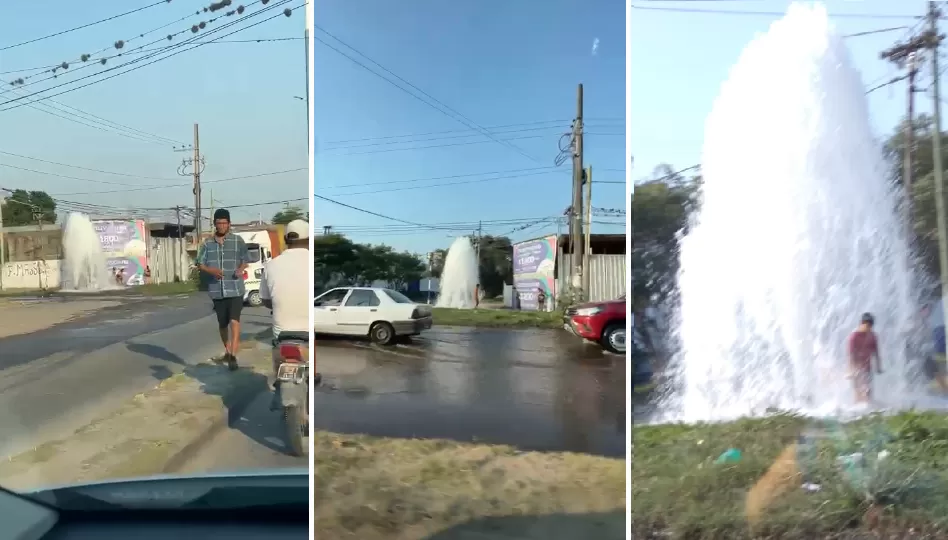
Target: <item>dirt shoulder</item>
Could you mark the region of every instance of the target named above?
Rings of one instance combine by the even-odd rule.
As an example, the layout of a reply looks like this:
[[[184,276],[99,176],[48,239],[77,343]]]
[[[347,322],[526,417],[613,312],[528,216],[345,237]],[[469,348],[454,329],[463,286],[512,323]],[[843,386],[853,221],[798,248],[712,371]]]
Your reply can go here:
[[[315,481],[315,521],[321,538],[332,540],[356,538],[367,540],[432,540],[436,539],[485,537],[549,540],[587,538],[607,540],[625,538],[625,461],[571,453],[524,452],[508,446],[467,444],[442,440],[413,440],[318,432],[314,433]]]
[[[185,371],[162,381],[152,390],[136,396],[121,407],[66,436],[40,445],[0,463],[0,485],[16,490],[28,490],[48,486],[112,479],[148,476],[167,472],[180,457],[217,430],[225,426],[228,410],[242,406],[267,388],[266,374],[270,368],[270,351],[248,346],[241,354],[241,369],[230,373],[226,367],[209,363],[186,367]]]
[[[117,301],[95,300],[81,300],[66,302],[39,302],[33,303],[21,302],[13,298],[0,299],[0,338],[36,332],[96,311],[121,304]]]

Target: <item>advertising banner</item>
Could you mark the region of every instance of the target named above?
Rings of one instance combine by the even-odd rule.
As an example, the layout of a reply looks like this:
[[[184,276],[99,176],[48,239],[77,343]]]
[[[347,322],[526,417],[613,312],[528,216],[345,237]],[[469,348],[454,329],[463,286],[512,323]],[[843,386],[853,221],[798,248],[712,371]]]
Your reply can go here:
[[[541,308],[538,303],[538,294],[541,289],[547,298],[547,305],[552,307],[555,296],[555,269],[557,241],[557,236],[546,237],[527,241],[513,245],[513,277],[515,292],[519,299],[520,310],[536,311]]]
[[[147,247],[144,220],[94,220],[93,225],[99,237],[99,241],[106,258],[106,263],[109,273],[118,281],[127,286],[142,285],[145,281],[144,277],[147,264]]]

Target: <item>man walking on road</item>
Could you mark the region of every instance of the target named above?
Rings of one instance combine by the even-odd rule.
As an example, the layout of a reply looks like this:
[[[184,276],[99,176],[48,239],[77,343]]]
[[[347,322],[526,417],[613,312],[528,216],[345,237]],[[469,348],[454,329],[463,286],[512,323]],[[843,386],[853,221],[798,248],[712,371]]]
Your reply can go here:
[[[214,235],[203,242],[197,260],[198,267],[201,271],[210,275],[212,279],[208,286],[208,290],[218,321],[220,336],[225,349],[223,354],[213,360],[227,363],[230,370],[237,370],[237,355],[240,343],[240,316],[243,305],[245,290],[243,273],[249,263],[249,256],[245,242],[230,230],[230,215],[227,209],[217,209],[213,215],[215,230]]]
[[[309,270],[313,262],[309,249],[310,224],[303,220],[295,220],[287,224],[285,231],[286,250],[266,264],[260,288],[260,296],[265,306],[272,310],[273,336],[275,342],[281,332],[286,331],[310,333],[309,323],[310,301]],[[274,376],[279,366],[279,356],[274,353],[273,364]]]

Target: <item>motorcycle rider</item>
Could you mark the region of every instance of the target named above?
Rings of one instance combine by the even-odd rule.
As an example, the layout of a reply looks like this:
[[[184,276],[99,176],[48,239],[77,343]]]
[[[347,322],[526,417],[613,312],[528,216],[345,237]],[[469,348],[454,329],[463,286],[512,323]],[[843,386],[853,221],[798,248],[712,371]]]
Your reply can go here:
[[[271,310],[272,316],[274,352],[272,356],[274,383],[280,362],[276,339],[282,331],[310,333],[309,316],[310,281],[309,272],[313,262],[309,249],[310,224],[306,221],[297,219],[286,225],[285,236],[286,250],[266,264],[260,286],[260,296],[264,305]]]

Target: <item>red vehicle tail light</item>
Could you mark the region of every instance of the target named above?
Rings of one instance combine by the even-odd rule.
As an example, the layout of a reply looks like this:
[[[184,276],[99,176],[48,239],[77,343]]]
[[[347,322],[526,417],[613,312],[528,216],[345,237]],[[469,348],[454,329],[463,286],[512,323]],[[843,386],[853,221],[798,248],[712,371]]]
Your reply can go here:
[[[248,280],[249,279],[249,275],[247,271],[245,269],[242,276],[244,280]]]
[[[292,344],[280,344],[279,351],[281,358],[288,362],[299,363],[304,361],[302,350],[300,346]]]

